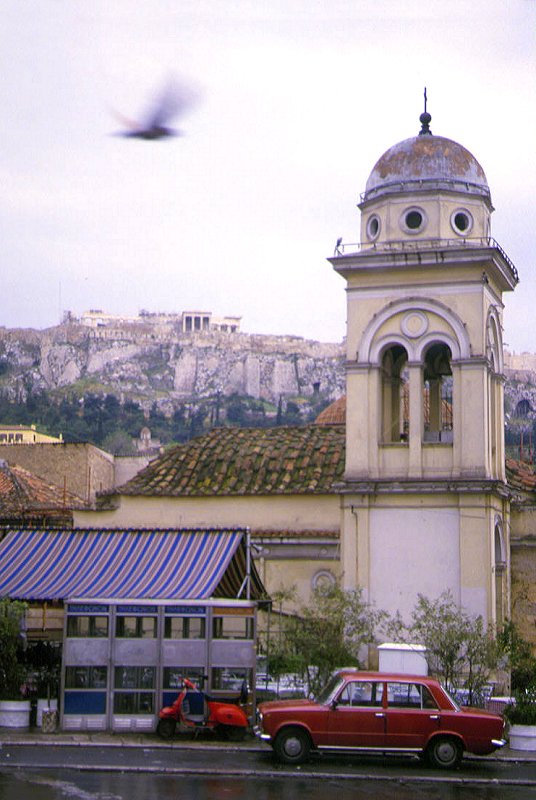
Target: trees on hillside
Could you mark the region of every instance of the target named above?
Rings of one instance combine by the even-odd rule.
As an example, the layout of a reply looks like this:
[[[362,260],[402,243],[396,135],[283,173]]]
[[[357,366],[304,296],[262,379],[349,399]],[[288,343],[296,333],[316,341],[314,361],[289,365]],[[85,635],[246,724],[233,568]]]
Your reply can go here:
[[[296,425],[308,423],[329,403],[329,398],[319,394],[301,403],[289,400],[285,405],[282,400],[278,409],[263,400],[236,394],[224,395],[221,391],[210,397],[193,398],[178,404],[172,412],[164,414],[155,400],[148,411],[138,402],[129,398],[122,402],[115,394],[95,391],[78,394],[73,392],[59,398],[45,392],[32,393],[15,403],[0,392],[0,421],[4,424],[36,424],[41,431],[54,435],[62,434],[65,442],[87,441],[101,447],[110,448],[117,454],[130,454],[132,447],[125,439],[138,437],[144,425],[150,428],[153,439],[158,439],[164,444],[184,442],[211,429],[222,425],[240,427],[266,427],[276,425]]]

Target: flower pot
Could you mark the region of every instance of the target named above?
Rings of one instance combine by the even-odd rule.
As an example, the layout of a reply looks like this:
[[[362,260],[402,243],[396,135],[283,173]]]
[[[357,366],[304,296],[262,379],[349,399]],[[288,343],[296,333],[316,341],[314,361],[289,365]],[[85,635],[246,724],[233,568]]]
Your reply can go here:
[[[57,726],[57,710],[47,709],[42,711],[42,733],[55,733]]]
[[[43,713],[46,711],[57,711],[57,699],[49,699],[44,698],[37,700],[37,705],[36,724],[38,728],[42,727],[43,721]]]
[[[31,705],[30,701],[25,701],[5,700],[0,702],[0,727],[13,728],[28,728],[30,723],[30,715]]]
[[[536,751],[536,725],[528,725],[514,724],[510,726],[509,737],[509,745],[511,750]]]

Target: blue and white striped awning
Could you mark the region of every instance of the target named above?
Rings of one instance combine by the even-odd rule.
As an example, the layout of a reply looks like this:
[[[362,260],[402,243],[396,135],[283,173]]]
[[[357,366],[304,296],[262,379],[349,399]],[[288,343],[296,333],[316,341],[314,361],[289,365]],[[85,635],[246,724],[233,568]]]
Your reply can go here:
[[[217,594],[221,596],[221,583],[231,592],[244,577],[245,562],[242,530],[124,530],[78,529],[73,530],[10,530],[0,542],[0,596],[35,600],[71,598],[206,599]],[[228,568],[233,577],[229,581]]]

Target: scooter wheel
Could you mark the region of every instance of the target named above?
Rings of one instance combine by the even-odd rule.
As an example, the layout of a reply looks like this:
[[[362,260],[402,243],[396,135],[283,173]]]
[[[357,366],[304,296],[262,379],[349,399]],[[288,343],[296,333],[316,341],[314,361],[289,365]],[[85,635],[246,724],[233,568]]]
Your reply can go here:
[[[237,726],[229,725],[219,725],[219,731],[223,738],[233,742],[243,741],[246,735],[246,728]]]
[[[176,721],[172,719],[160,719],[157,726],[157,733],[161,738],[165,739],[169,739],[173,737],[175,732],[176,726]]]

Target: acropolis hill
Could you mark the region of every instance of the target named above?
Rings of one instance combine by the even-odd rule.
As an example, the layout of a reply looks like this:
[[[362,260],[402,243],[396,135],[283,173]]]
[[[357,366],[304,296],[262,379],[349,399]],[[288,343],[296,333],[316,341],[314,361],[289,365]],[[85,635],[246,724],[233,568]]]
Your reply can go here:
[[[12,400],[22,400],[35,391],[72,392],[107,392],[138,401],[146,408],[156,401],[161,410],[168,411],[177,403],[193,397],[206,397],[216,393],[245,395],[277,403],[280,396],[309,396],[322,391],[328,398],[335,398],[344,393],[344,344],[326,344],[291,336],[277,336],[241,333],[239,317],[215,317],[209,312],[183,312],[175,314],[153,314],[143,311],[138,317],[122,317],[91,310],[78,318],[67,312],[61,325],[43,330],[0,328],[0,390]]]
[[[197,397],[207,397],[216,393],[245,395],[277,403],[281,395],[309,397],[320,391],[332,400],[344,394],[344,344],[317,342],[290,335],[282,336],[242,333],[238,316],[217,317],[210,312],[151,313],[143,310],[138,316],[120,316],[93,310],[85,312],[78,317],[66,312],[63,324],[42,330],[0,328],[0,391],[13,400],[24,400],[32,392],[44,391],[60,393],[111,392],[124,399],[134,399],[147,409],[155,400],[162,411],[171,411],[175,404]],[[536,409],[536,353],[513,354],[505,352],[505,362],[507,403],[513,411],[524,398]]]

